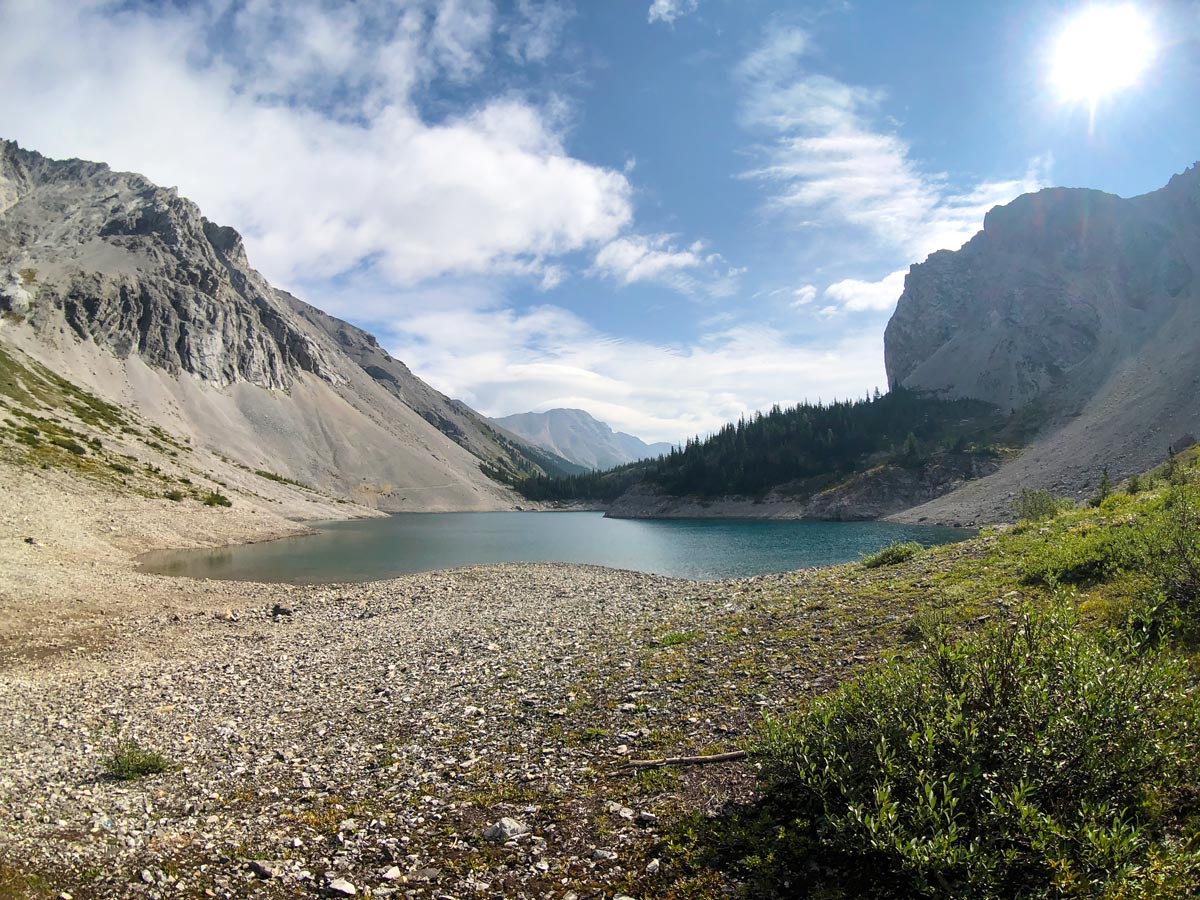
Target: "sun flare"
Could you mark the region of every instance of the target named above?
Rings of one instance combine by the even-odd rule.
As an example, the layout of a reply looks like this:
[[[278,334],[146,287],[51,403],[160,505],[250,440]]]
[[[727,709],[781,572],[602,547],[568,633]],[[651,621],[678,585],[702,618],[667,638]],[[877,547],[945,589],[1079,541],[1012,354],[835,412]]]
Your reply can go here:
[[[1086,101],[1094,107],[1099,100],[1134,84],[1149,65],[1155,54],[1155,44],[1148,19],[1132,3],[1115,6],[1093,6],[1080,13],[1068,23],[1055,46],[1050,79],[1063,101]]]

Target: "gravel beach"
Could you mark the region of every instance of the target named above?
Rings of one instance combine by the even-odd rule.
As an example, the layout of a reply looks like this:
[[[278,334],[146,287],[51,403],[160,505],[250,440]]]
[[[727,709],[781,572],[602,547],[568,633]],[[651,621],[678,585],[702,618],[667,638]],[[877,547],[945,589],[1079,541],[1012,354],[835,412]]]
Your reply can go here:
[[[629,773],[624,760],[734,750],[766,712],[786,709],[796,697],[825,690],[895,640],[906,619],[869,595],[838,596],[849,566],[709,585],[586,566],[515,564],[428,573],[373,583],[304,587],[175,579],[136,572],[132,554],[155,544],[168,545],[193,522],[192,544],[267,536],[303,527],[237,510],[191,510],[139,498],[90,497],[86,488],[47,476],[25,481],[5,513],[0,562],[0,647],[0,889],[1,896],[89,897],[650,897],[668,893],[673,873],[658,859],[663,831],[683,815],[711,814],[754,795],[754,770],[748,763]],[[130,743],[161,754],[167,770],[125,782],[110,775],[113,754]]]

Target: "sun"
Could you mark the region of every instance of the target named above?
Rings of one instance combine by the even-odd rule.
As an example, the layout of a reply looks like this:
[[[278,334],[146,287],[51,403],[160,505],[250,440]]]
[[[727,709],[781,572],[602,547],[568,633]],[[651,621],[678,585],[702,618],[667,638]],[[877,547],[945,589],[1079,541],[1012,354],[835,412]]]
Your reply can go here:
[[[1086,101],[1094,109],[1098,101],[1134,84],[1152,61],[1156,50],[1149,20],[1133,3],[1106,6],[1096,5],[1083,10],[1067,23],[1054,49],[1050,80],[1062,100],[1070,102]]]

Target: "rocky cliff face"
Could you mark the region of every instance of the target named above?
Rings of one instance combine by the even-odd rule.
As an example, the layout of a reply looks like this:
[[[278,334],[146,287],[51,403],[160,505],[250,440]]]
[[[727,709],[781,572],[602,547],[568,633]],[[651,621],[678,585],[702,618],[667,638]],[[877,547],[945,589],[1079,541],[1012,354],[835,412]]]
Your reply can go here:
[[[973,397],[1015,410],[1043,397],[1054,407],[1086,400],[1100,388],[1119,362],[1152,348],[1165,322],[1182,309],[1196,307],[1200,272],[1200,168],[1194,167],[1157,192],[1127,200],[1097,191],[1055,188],[1024,196],[987,214],[983,230],[958,251],[940,251],[912,268],[885,336],[885,360],[890,385],[938,391],[952,397]]]
[[[957,252],[940,251],[912,268],[884,338],[889,385],[985,400],[1018,412],[1036,427],[1036,438],[1021,457],[997,473],[913,513],[914,519],[1002,519],[1009,501],[1022,487],[1043,487],[1078,497],[1094,487],[1104,465],[1118,478],[1149,467],[1200,430],[1200,228],[1200,166],[1194,166],[1157,191],[1128,200],[1096,191],[1055,188],[1022,197],[987,214],[983,230]]]
[[[116,172],[100,163],[52,160],[0,140],[0,335],[84,381],[99,379],[107,393],[236,456],[388,508],[486,508],[509,505],[516,498],[480,470],[480,464],[506,478],[553,469],[562,461],[494,428],[467,407],[436,392],[383,351],[373,337],[274,288],[250,266],[238,232],[207,220],[195,204],[135,174]]]

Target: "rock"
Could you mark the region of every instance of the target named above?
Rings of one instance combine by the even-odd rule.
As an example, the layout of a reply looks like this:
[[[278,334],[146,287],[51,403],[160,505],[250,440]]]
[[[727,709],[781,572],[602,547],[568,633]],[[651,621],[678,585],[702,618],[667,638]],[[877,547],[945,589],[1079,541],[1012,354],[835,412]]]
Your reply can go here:
[[[259,877],[266,880],[281,878],[283,874],[283,867],[280,862],[254,859],[249,861],[249,868]]]
[[[993,403],[1002,414],[1033,408],[1042,427],[1035,445],[985,484],[972,485],[921,512],[937,521],[995,520],[995,506],[1015,489],[1068,485],[1067,493],[1091,489],[1100,466],[1113,464],[1115,479],[1150,468],[1166,454],[1166,441],[1152,431],[1167,422],[1195,422],[1200,414],[1195,347],[1200,341],[1200,166],[1194,166],[1157,191],[1128,199],[1095,190],[1052,188],[1021,196],[986,213],[983,229],[957,251],[941,250],[911,267],[885,334],[885,365],[889,386]]]
[[[338,896],[353,896],[357,894],[357,889],[352,883],[345,879],[341,878],[334,878],[328,884],[327,889],[328,893]]]
[[[509,817],[504,817],[483,831],[483,837],[487,840],[495,842],[502,842],[507,841],[526,833],[530,829],[523,823]]]
[[[396,865],[389,868],[382,874],[382,878],[386,880],[393,881],[400,879],[402,874],[400,869]]]
[[[437,392],[384,350],[373,336],[272,286],[251,264],[237,230],[208,221],[194,202],[139,175],[80,160],[53,160],[0,139],[0,317],[19,319],[35,339],[71,348],[60,375],[95,366],[84,347],[101,348],[117,358],[146,364],[146,378],[165,387],[184,374],[215,390],[240,389],[256,415],[219,415],[214,403],[181,404],[176,411],[199,444],[228,447],[248,441],[259,458],[280,460],[280,475],[246,473],[250,492],[276,480],[270,491],[293,491],[286,478],[304,472],[314,488],[383,507],[402,507],[405,497],[391,485],[424,483],[423,491],[444,503],[464,490],[508,507],[512,497],[480,470],[447,462],[463,449],[494,470],[544,473],[545,453],[519,437],[501,434],[474,410]],[[343,407],[337,428],[328,428],[330,403]],[[292,392],[293,385],[311,379],[312,390]],[[124,391],[114,383],[107,391],[119,397]],[[357,460],[351,473],[342,456]]]
[[[276,618],[283,617],[291,617],[295,611],[290,607],[277,603],[273,607],[271,613],[272,617]]]
[[[595,849],[592,855],[594,859],[601,860],[615,860],[619,855],[615,852],[603,849]]]
[[[657,874],[661,868],[661,864],[659,858],[654,858],[646,865],[646,872],[651,875]]]

